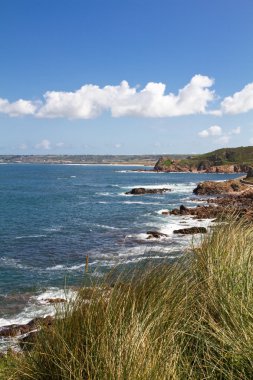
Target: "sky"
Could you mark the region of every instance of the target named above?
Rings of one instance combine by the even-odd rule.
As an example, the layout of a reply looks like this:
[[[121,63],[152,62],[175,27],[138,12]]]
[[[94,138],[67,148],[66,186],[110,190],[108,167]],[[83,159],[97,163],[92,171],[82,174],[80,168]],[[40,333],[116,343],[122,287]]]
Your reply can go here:
[[[253,0],[247,0],[41,0],[0,0],[0,154],[139,154],[202,153],[220,148],[253,145]]]

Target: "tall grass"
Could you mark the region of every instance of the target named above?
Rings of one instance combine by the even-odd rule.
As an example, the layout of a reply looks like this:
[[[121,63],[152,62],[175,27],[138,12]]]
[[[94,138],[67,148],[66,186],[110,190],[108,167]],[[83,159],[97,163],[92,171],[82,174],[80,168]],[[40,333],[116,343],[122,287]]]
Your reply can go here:
[[[206,237],[199,248],[194,248],[181,259],[172,265],[160,265],[156,267],[150,267],[143,272],[139,271],[128,276],[128,280],[118,279],[112,288],[106,284],[89,289],[82,288],[72,308],[66,307],[64,319],[57,319],[52,328],[41,331],[32,349],[24,354],[17,362],[18,369],[12,378],[22,380],[34,379],[39,380],[61,379],[79,380],[83,379],[96,380],[148,380],[223,379],[253,379],[253,226],[240,222],[234,222],[230,219],[229,223],[223,224]]]

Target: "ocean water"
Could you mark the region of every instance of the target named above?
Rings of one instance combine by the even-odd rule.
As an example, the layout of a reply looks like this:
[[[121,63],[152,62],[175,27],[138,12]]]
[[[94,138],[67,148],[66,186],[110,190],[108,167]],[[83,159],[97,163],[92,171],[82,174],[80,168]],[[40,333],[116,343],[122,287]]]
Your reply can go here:
[[[194,207],[201,201],[191,193],[197,183],[204,180],[224,180],[237,175],[134,172],[133,167],[107,166],[9,164],[0,166],[0,326],[15,323],[27,322],[36,315],[46,315],[54,312],[54,307],[44,303],[45,298],[66,296],[63,290],[66,284],[71,288],[69,295],[73,297],[74,287],[101,276],[115,266],[129,266],[149,260],[176,260],[188,246],[192,237],[173,236],[173,229],[194,225],[207,225],[210,221],[197,221],[187,217],[179,217],[162,215],[162,210],[169,210],[183,204]],[[152,188],[169,187],[171,192],[138,196],[125,195],[126,191],[140,186]],[[147,240],[147,230],[155,229],[168,234],[168,238]],[[86,254],[89,256],[89,274],[84,274]]]

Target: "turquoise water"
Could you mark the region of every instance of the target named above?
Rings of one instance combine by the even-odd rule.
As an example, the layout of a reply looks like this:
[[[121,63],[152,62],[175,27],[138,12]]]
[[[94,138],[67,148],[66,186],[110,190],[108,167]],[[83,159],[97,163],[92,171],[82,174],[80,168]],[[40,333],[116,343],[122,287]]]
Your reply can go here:
[[[147,260],[173,260],[180,255],[189,242],[189,238],[173,236],[173,229],[180,227],[180,223],[197,224],[186,218],[183,220],[177,217],[161,215],[161,210],[174,208],[183,203],[189,206],[195,206],[198,200],[192,195],[192,190],[199,181],[210,179],[222,180],[235,177],[235,175],[170,173],[151,173],[133,172],[131,167],[101,166],[10,164],[0,166],[0,242],[0,326],[14,320],[18,314],[20,320],[31,317],[35,311],[31,306],[37,304],[36,311],[40,309],[39,298],[41,294],[59,294],[67,278],[68,285],[80,285],[84,280],[85,255],[89,255],[89,273],[86,278],[97,277],[116,265],[132,265]],[[169,187],[172,191],[161,195],[155,194],[140,196],[128,196],[123,193],[138,186]],[[154,239],[147,240],[146,230],[157,229],[168,234],[168,238],[158,241]]]

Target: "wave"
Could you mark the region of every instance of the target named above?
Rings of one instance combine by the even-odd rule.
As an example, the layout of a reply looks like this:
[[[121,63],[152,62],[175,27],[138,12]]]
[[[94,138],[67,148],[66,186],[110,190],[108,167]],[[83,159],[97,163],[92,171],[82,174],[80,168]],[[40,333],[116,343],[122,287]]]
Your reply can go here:
[[[3,257],[1,258],[0,259],[0,266],[13,268],[22,269],[31,269],[28,266],[21,264],[19,260],[14,259],[10,258]]]
[[[116,195],[118,195],[110,192],[97,192],[94,194],[101,196],[110,196],[111,197]]]
[[[126,186],[123,188],[127,189],[131,189],[134,187],[136,188],[140,187],[148,189],[161,189],[166,188],[171,189],[172,192],[187,193],[192,192],[194,188],[195,186],[196,188],[196,183],[194,182],[188,182],[184,183],[169,183],[157,184],[153,184],[147,185],[139,184],[132,186]]]
[[[39,234],[35,235],[28,235],[20,236],[16,236],[15,239],[23,239],[38,238],[45,237],[48,235],[42,234]]]
[[[123,201],[119,203],[126,204],[136,204],[151,205],[158,205],[161,203],[159,202],[153,202],[137,201]]]
[[[48,315],[52,315],[53,316],[56,312],[56,306],[45,301],[48,299],[52,299],[61,298],[67,301],[74,300],[77,294],[78,293],[70,289],[66,290],[54,287],[50,287],[45,291],[37,295],[32,296],[29,300],[27,305],[22,312],[12,317],[8,318],[0,318],[0,328],[4,326],[15,324],[25,324],[32,320],[33,318],[38,317],[44,317]]]

